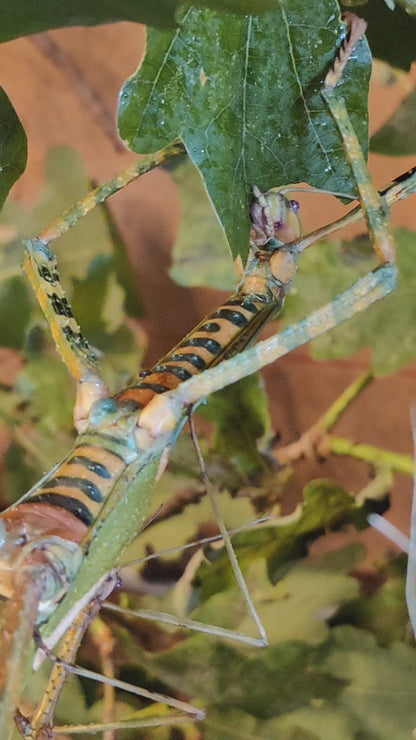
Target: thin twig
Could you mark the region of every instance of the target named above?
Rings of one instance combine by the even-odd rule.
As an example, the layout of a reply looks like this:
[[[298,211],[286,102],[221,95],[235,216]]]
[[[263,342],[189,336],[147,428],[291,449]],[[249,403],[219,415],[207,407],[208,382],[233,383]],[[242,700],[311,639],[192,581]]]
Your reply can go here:
[[[386,467],[396,472],[400,472],[413,477],[415,473],[415,464],[412,456],[396,453],[370,445],[364,444],[357,444],[347,439],[329,435],[325,437],[325,447],[328,451],[335,454],[353,457],[374,465],[376,467]]]
[[[299,440],[280,449],[276,452],[276,456],[279,462],[284,466],[304,457],[310,458],[316,455],[317,453],[322,454],[327,449],[326,442],[328,433],[346,410],[359,394],[368,384],[372,380],[372,376],[371,372],[367,371],[362,374],[343,392],[329,408],[324,415],[320,417],[316,423],[311,426],[309,430],[302,434]]]

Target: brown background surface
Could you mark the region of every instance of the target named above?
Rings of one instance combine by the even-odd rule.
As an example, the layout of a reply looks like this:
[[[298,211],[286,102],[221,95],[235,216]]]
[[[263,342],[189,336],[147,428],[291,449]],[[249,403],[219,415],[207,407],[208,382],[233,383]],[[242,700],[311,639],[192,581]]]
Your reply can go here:
[[[55,145],[69,144],[82,155],[87,173],[95,181],[102,182],[135,161],[136,156],[126,151],[117,139],[114,121],[119,85],[136,69],[144,44],[144,31],[139,25],[123,23],[111,26],[61,30],[3,44],[0,48],[0,81],[9,95],[25,127],[29,142],[29,161],[27,171],[14,188],[13,195],[28,207],[35,203],[43,185],[45,155]],[[128,246],[139,289],[146,308],[146,317],[141,323],[149,338],[147,366],[176,342],[209,310],[219,302],[220,296],[209,290],[184,289],[177,286],[168,278],[169,256],[179,218],[177,193],[167,174],[155,171],[113,198],[110,207],[120,231]],[[288,443],[315,421],[351,381],[367,367],[366,351],[348,359],[324,364],[312,362],[306,349],[300,349],[264,372],[270,394],[274,425],[280,431],[283,443]],[[346,413],[336,429],[336,434],[404,453],[412,453],[409,408],[416,403],[416,364],[412,364],[392,378],[378,379],[363,393],[359,402]],[[303,483],[311,477],[335,476],[352,491],[359,491],[368,479],[364,464],[341,458],[333,458],[322,465],[314,460],[301,463],[291,485],[291,500],[284,503],[288,511],[300,497]],[[371,93],[371,130],[377,130],[406,92],[405,86],[385,87],[375,84]],[[413,483],[404,476],[397,476],[389,518],[407,532]],[[411,159],[378,157],[371,157],[371,167],[376,183],[381,186],[415,163]],[[329,205],[324,196],[309,196],[301,207],[304,232],[326,221]],[[394,223],[416,228],[415,198],[394,208]],[[391,548],[377,533],[370,540],[371,552],[380,554]],[[330,199],[332,218],[343,210]]]

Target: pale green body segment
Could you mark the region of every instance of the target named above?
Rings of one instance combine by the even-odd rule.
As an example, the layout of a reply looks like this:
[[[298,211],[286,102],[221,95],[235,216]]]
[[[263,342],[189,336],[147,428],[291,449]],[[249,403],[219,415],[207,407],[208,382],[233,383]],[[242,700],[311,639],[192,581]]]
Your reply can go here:
[[[65,616],[83,597],[87,593],[91,591],[100,579],[113,569],[118,562],[123,552],[140,530],[148,513],[159,465],[162,449],[155,448],[150,455],[144,455],[144,459],[133,464],[126,469],[125,474],[114,491],[115,500],[111,500],[111,512],[102,520],[97,522],[95,535],[91,541],[88,552],[81,565],[70,591],[51,616],[42,631],[45,638],[53,632]]]

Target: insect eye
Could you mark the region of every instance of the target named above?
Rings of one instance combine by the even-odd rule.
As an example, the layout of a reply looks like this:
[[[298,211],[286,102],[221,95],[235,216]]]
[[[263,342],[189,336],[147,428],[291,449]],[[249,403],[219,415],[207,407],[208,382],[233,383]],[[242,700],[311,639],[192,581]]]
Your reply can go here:
[[[296,213],[299,211],[300,207],[300,205],[298,201],[294,200],[289,200],[289,206],[290,210]]]

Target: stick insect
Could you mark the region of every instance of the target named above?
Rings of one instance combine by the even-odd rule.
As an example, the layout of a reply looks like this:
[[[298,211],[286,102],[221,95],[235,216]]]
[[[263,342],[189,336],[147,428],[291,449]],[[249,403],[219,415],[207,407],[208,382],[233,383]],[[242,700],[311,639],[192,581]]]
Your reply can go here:
[[[383,204],[405,196],[415,188],[415,172],[390,185],[381,196],[374,190],[362,155],[336,86],[362,28],[354,25],[350,39],[342,51],[336,69],[327,76],[323,95],[338,125],[357,181],[363,210],[354,211],[351,220],[364,213],[380,266],[324,307],[289,330],[248,350],[244,349],[261,328],[280,309],[295,272],[296,257],[304,247],[299,236],[294,204],[275,193],[263,196],[255,190],[257,201],[253,210],[252,250],[242,282],[228,302],[202,321],[173,351],[164,357],[145,379],[112,397],[99,377],[94,356],[78,327],[60,285],[56,262],[46,245],[72,222],[70,217],[29,242],[25,266],[43,310],[50,321],[56,343],[72,375],[80,382],[74,417],[79,436],[74,450],[12,509],[3,514],[1,522],[1,591],[9,598],[4,615],[5,624],[17,623],[14,632],[4,630],[3,663],[8,675],[3,677],[2,730],[6,737],[12,724],[25,668],[22,647],[31,637],[34,621],[45,622],[41,629],[40,649],[49,654],[63,635],[64,643],[43,702],[31,721],[17,713],[19,728],[26,736],[39,737],[50,735],[56,698],[85,628],[117,581],[114,568],[127,543],[136,535],[146,515],[154,483],[166,463],[166,454],[185,422],[188,407],[198,404],[206,395],[233,382],[356,314],[393,290],[395,281],[394,246]],[[183,151],[178,144],[141,166],[149,168]],[[171,707],[196,719],[203,715],[179,700],[168,700]],[[79,208],[78,217],[85,214],[99,199],[97,193]],[[114,182],[115,190],[138,174],[137,169]],[[285,231],[285,244],[279,238],[279,225],[282,221]],[[103,188],[98,195],[108,194],[110,188]],[[261,643],[265,638],[259,625]]]

